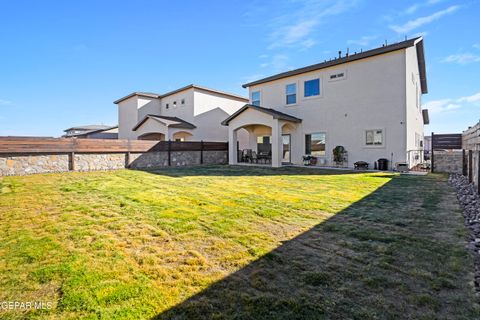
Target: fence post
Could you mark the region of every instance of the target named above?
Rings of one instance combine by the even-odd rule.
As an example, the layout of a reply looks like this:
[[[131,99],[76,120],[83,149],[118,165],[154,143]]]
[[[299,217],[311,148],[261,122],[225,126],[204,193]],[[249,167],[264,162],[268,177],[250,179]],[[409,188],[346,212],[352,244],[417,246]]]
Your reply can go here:
[[[130,153],[129,151],[125,153],[125,168],[128,168],[130,163]]]
[[[168,166],[171,166],[171,141],[169,138],[168,143]]]
[[[200,153],[200,164],[203,164],[203,158],[204,144],[203,140],[201,140],[200,145],[201,148]]]
[[[468,164],[469,164],[468,171],[468,175],[469,183],[471,183],[473,179],[472,168],[473,170],[473,151],[471,150],[469,150],[469,157]]]
[[[478,151],[477,154],[477,189],[479,195],[480,193],[480,151]]]
[[[462,175],[465,176],[467,175],[467,168],[466,155],[466,151],[464,148],[462,151]]]
[[[70,152],[68,155],[69,165],[69,171],[75,171],[75,154],[74,152]]]
[[[434,173],[434,132],[432,132],[431,135],[431,173]]]

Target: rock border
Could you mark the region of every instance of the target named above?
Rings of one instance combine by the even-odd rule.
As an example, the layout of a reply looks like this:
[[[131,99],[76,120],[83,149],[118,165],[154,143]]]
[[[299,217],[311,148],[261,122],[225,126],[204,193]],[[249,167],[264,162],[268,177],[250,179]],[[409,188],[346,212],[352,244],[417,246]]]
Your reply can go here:
[[[470,236],[467,248],[474,254],[474,284],[477,295],[480,295],[480,196],[478,193],[476,188],[473,183],[469,183],[468,178],[460,174],[450,174],[448,180],[450,185],[456,189],[458,201],[462,207],[466,226],[470,231]]]

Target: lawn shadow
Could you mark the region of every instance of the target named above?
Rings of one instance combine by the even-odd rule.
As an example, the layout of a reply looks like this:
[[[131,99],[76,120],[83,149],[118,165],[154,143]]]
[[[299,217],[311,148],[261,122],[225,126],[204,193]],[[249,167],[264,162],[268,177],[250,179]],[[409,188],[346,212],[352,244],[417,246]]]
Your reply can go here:
[[[325,169],[305,167],[300,167],[286,166],[278,168],[255,166],[206,165],[204,166],[178,167],[170,167],[150,169],[144,169],[140,170],[153,174],[163,175],[171,177],[202,176],[270,176],[293,175],[343,175],[364,173],[364,171],[356,170],[345,170]],[[387,172],[386,177],[392,177],[393,173],[390,176]]]
[[[159,319],[400,319],[470,317],[473,311],[469,299],[473,293],[464,274],[450,267],[453,262],[469,264],[469,258],[461,242],[452,229],[440,230],[436,228],[426,229],[422,226],[435,216],[441,220],[440,214],[430,211],[431,207],[419,210],[415,202],[420,194],[419,190],[429,186],[428,178],[406,177],[396,177],[379,189],[331,218],[283,244],[257,260],[154,318]],[[410,206],[405,203],[405,196],[411,196]],[[402,211],[396,210],[400,204],[408,207]],[[446,236],[442,232],[452,233]]]

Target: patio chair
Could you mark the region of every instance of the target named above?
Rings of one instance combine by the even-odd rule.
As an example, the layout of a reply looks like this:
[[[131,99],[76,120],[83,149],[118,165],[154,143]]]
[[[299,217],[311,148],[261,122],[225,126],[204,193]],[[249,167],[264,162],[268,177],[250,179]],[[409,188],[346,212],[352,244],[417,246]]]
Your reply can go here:
[[[258,163],[258,159],[257,154],[255,151],[252,151],[251,158],[251,162],[253,163],[255,163],[253,162]]]
[[[252,150],[250,149],[245,149],[244,152],[245,152],[244,157],[244,162],[251,162],[252,156]]]

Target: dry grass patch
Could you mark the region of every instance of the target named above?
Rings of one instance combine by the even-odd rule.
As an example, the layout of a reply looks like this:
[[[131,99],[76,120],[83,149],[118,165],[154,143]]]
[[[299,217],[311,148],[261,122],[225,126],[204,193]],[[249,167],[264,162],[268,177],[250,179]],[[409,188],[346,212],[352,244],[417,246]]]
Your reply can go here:
[[[1,318],[75,319],[80,318],[92,319],[185,318],[262,318],[266,319],[297,318],[353,318],[444,317],[449,318],[478,316],[466,271],[471,267],[471,258],[464,249],[461,215],[443,176],[409,177],[370,173],[339,174],[299,168],[276,169],[213,166],[197,168],[168,169],[155,172],[128,171],[52,174],[0,179],[0,273],[0,301],[53,301],[55,306],[52,310],[23,313],[3,311]]]

